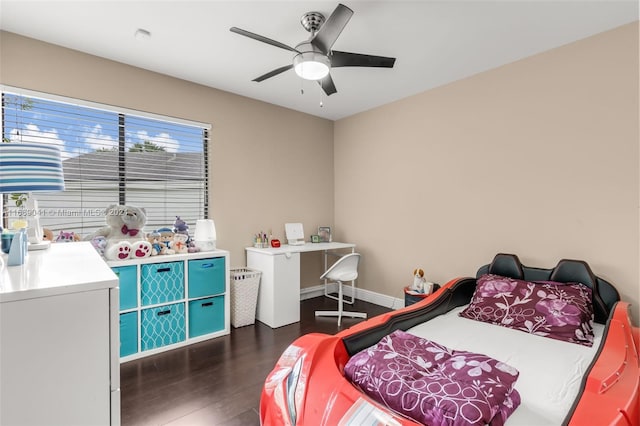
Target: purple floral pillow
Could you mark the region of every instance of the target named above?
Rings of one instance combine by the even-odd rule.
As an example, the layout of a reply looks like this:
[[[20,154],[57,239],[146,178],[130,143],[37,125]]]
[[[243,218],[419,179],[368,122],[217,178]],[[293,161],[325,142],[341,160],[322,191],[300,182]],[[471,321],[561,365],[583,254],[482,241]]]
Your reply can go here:
[[[475,292],[469,305],[459,314],[463,317],[506,327],[537,335],[587,346],[593,346],[593,322],[592,289],[580,283],[531,282],[491,274],[487,274],[478,278]]]

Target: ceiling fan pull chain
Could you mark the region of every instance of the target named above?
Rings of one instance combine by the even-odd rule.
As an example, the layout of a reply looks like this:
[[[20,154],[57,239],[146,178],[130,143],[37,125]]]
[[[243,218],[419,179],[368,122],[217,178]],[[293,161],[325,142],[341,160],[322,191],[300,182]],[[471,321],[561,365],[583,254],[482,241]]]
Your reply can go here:
[[[324,90],[322,90],[320,92],[320,102],[319,104],[320,108],[323,108],[323,96]],[[322,89],[325,89],[322,86],[322,81],[320,81],[320,85]]]

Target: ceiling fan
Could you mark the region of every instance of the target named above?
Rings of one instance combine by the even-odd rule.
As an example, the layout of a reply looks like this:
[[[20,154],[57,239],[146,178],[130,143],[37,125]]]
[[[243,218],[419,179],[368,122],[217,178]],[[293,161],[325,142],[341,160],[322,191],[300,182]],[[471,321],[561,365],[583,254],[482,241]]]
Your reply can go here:
[[[301,19],[301,24],[311,34],[309,39],[297,44],[294,48],[279,42],[257,34],[235,27],[230,28],[230,31],[295,53],[292,63],[278,68],[256,78],[252,81],[260,82],[293,68],[298,75],[304,79],[318,81],[327,96],[337,92],[336,88],[330,73],[330,68],[345,67],[375,67],[392,68],[395,62],[395,58],[331,50],[333,45],[352,16],[354,12],[346,6],[339,4],[327,20],[320,12],[306,12]]]

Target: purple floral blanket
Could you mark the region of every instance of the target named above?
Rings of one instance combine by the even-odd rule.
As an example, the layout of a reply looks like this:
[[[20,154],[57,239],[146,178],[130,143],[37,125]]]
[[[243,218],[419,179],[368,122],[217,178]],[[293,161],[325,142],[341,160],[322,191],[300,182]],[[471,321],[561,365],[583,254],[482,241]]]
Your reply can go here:
[[[403,331],[399,330],[386,336],[375,345],[351,357],[345,367],[345,375],[367,395],[390,408],[420,423],[431,426],[441,426],[484,425],[501,426],[520,404],[520,394],[513,388],[519,374],[515,368],[485,355],[464,351],[457,351]]]

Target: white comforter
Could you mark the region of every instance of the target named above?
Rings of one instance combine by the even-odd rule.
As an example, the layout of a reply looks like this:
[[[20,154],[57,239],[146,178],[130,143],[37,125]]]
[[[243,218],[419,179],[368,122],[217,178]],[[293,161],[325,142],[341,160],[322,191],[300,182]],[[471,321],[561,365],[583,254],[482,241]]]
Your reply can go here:
[[[407,330],[411,333],[437,342],[450,348],[481,353],[513,366],[520,372],[516,387],[521,396],[522,403],[509,418],[506,424],[510,426],[540,426],[561,424],[577,396],[583,376],[594,358],[602,338],[604,326],[600,324],[594,324],[595,337],[593,346],[589,347],[529,334],[523,332],[464,318],[457,315],[465,306],[454,309],[450,312]]]

